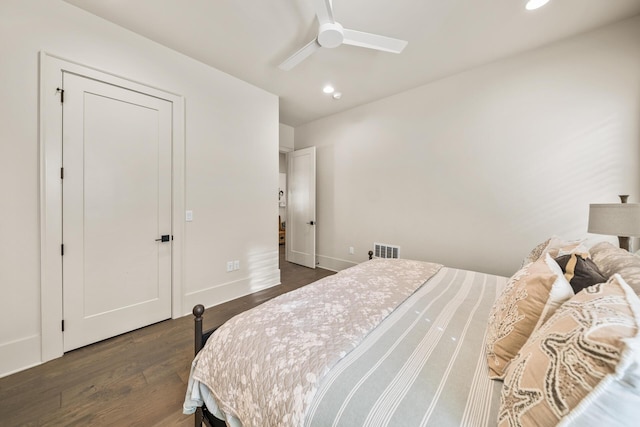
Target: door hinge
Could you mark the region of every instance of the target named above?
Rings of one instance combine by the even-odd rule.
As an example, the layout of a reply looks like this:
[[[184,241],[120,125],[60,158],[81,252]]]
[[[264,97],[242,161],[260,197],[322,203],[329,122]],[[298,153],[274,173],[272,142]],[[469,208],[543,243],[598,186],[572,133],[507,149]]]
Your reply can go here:
[[[64,103],[64,89],[60,88],[57,88],[56,91],[60,93],[60,99],[61,103]]]
[[[61,256],[64,256],[64,244],[61,244]]]
[[[64,169],[62,166],[60,169],[60,178],[63,179],[64,179]]]
[[[64,332],[65,330],[65,325],[64,318],[61,322],[61,331]]]

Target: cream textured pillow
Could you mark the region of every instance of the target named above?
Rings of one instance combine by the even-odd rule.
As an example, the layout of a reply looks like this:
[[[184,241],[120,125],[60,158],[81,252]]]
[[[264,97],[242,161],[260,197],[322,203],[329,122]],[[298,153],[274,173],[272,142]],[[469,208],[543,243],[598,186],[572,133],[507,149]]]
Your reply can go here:
[[[524,259],[522,262],[522,267],[532,262],[536,261],[543,255],[544,249],[548,246],[552,239],[550,238],[542,242],[532,249],[528,255]]]
[[[596,244],[589,250],[592,259],[599,269],[606,277],[610,277],[616,273],[619,273],[625,281],[636,293],[640,295],[640,257],[637,256],[608,242],[601,242]]]
[[[548,253],[554,258],[563,255],[570,254],[576,252],[588,252],[583,240],[566,241],[560,237],[554,235],[536,246],[527,256],[522,263],[522,267],[529,263],[536,261]]]
[[[503,378],[506,366],[513,359],[535,329],[539,328],[545,320],[549,318],[562,303],[573,296],[572,288],[555,261],[548,254],[535,262],[528,264],[511,277],[505,288],[494,304],[488,319],[485,347],[486,351],[490,378],[499,379]]]
[[[548,244],[543,251],[543,254],[549,253],[554,259],[559,256],[564,255],[575,253],[580,253],[587,252],[587,248],[583,240],[578,240],[568,241],[556,236],[552,236]]]
[[[606,283],[594,285],[585,289],[568,301],[532,336],[509,366],[505,378],[498,421],[499,426],[527,426],[531,425],[548,426],[626,426],[637,425],[640,418],[640,299],[617,273]]]

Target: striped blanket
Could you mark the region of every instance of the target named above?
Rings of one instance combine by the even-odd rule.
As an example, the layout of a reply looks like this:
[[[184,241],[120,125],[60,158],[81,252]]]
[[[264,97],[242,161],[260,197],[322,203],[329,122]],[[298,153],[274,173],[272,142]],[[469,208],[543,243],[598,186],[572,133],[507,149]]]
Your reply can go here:
[[[495,299],[506,283],[507,278],[468,271],[443,267],[393,311],[374,329],[321,376],[298,421],[281,419],[257,422],[245,418],[244,427],[285,425],[311,427],[398,426],[402,427],[433,426],[496,426],[501,383],[489,380],[483,344],[487,318]],[[206,402],[208,409],[232,426],[243,426],[238,410],[231,410],[219,393],[225,388],[216,387],[196,373],[206,365],[200,356],[194,361],[184,408],[185,413],[192,413],[196,406]],[[335,286],[355,290],[359,281],[352,279]],[[362,265],[331,277],[337,282],[344,273],[353,274],[368,266]],[[271,408],[278,399],[264,395],[270,403],[258,404],[256,408]],[[215,348],[231,347],[239,341],[234,338]],[[311,285],[305,292],[317,289],[324,295],[329,289]],[[244,375],[248,370],[237,367],[227,371]],[[380,275],[376,281],[389,282],[381,270],[372,276]],[[353,293],[363,296],[371,294],[363,289]],[[237,364],[240,352],[236,352],[232,362]],[[307,296],[306,301],[315,300],[321,296]],[[253,402],[244,395],[240,402]],[[239,331],[247,331],[245,324]],[[256,384],[250,380],[244,384]]]
[[[307,414],[305,427],[402,426],[495,426],[502,383],[489,380],[483,344],[487,317],[497,294],[506,284],[506,278],[457,269],[443,268],[407,301],[391,315],[356,348],[337,364],[325,378]]]

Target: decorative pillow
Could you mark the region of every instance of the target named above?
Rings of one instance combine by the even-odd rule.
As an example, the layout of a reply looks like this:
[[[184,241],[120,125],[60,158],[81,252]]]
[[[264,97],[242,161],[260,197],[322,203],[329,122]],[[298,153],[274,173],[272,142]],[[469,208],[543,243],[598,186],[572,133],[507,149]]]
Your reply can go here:
[[[558,265],[548,254],[534,262],[524,267],[511,277],[502,293],[495,302],[490,314],[488,322],[485,346],[489,368],[489,377],[496,379],[503,378],[506,366],[513,359],[535,329],[539,328],[542,323],[551,316],[558,306],[573,296],[573,291]]]
[[[531,251],[524,259],[521,268],[530,263],[537,261],[543,254],[544,249],[550,244],[551,238],[550,238],[539,244],[534,248]]]
[[[580,253],[576,253],[569,255],[563,255],[554,259],[564,272],[564,276],[572,286],[574,293],[577,293],[585,288],[598,283],[605,283],[607,279],[599,270],[597,266],[592,260],[588,258],[588,254]]]
[[[587,252],[587,248],[583,245],[584,240],[579,240],[567,241],[555,235],[536,246],[523,261],[522,266],[523,266],[531,262],[535,262],[545,254],[548,253],[554,258],[561,255],[570,254],[574,252]]]
[[[636,425],[640,419],[640,299],[617,273],[607,283],[597,284],[585,289],[568,301],[531,337],[508,367],[503,387],[498,422],[499,426],[521,426],[538,425],[542,426],[567,425],[627,426]]]
[[[568,241],[556,236],[552,236],[549,243],[542,253],[548,253],[553,258],[563,255],[574,253],[579,253],[588,252],[588,250],[584,243],[584,240],[578,240]]]
[[[608,242],[601,242],[594,245],[589,251],[594,262],[605,277],[611,277],[614,273],[619,273],[625,281],[636,293],[640,295],[640,257],[637,256],[623,249],[617,247]]]

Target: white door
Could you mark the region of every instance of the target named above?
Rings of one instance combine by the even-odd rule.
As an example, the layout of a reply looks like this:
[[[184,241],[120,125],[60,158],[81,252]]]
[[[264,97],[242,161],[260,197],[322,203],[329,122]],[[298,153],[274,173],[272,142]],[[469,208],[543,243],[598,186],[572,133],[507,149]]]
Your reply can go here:
[[[286,260],[306,267],[315,268],[316,264],[315,242],[316,238],[316,152],[314,146],[287,154],[288,174],[288,201],[286,240]]]
[[[137,92],[84,77],[63,72],[64,99],[63,111],[63,274],[64,352],[166,319],[171,317],[171,122],[172,106],[170,102]],[[168,241],[162,241],[161,235],[167,235]]]

